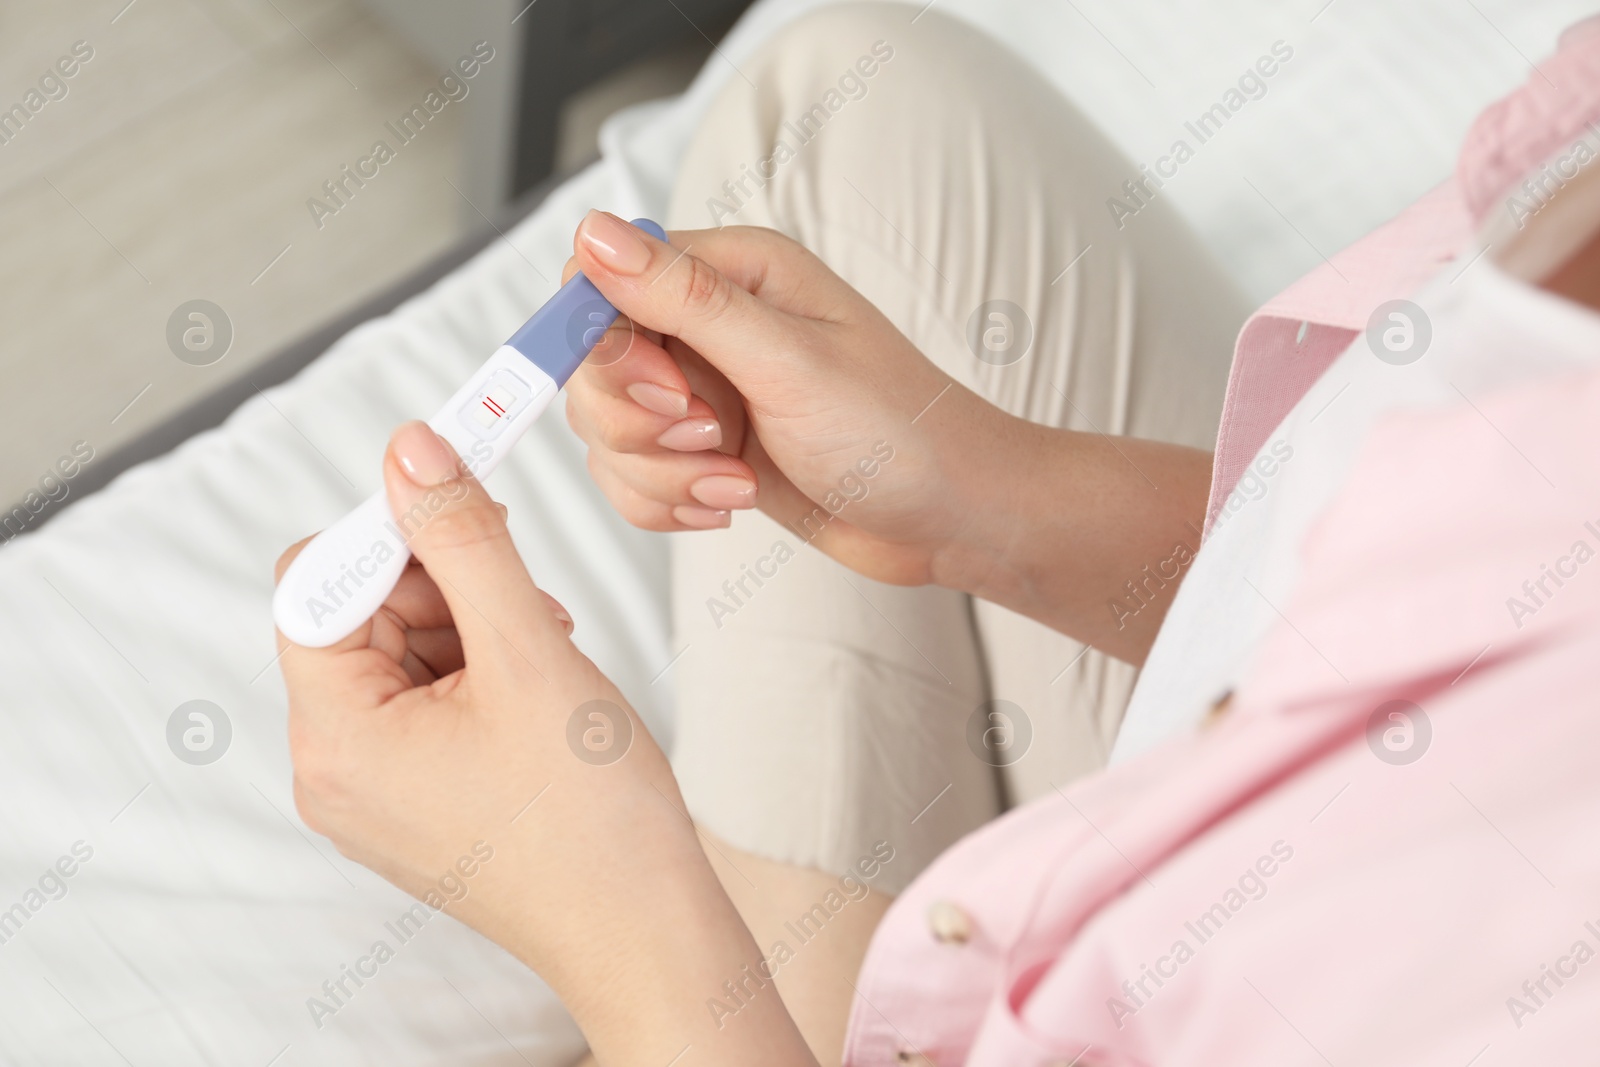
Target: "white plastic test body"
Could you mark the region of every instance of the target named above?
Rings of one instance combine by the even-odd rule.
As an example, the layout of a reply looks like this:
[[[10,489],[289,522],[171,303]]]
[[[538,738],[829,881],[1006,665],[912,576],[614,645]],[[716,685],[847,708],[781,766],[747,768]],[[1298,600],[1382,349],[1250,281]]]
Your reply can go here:
[[[575,275],[465,383],[427,424],[452,445],[474,477],[485,479],[544,410],[619,314],[582,273]],[[422,514],[393,515],[382,489],[313,539],[294,560],[277,586],[272,604],[276,625],[294,644],[323,648],[348,636],[375,613],[394,588],[410,557],[408,539],[429,516]],[[651,220],[636,219],[633,224],[664,241],[664,231]]]

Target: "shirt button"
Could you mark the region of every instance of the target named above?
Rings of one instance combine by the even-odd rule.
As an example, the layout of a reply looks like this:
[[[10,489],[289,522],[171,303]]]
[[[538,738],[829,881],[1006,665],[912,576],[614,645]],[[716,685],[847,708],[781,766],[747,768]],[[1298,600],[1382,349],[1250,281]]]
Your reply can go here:
[[[964,944],[970,940],[972,931],[970,919],[964,911],[951,902],[940,900],[933,903],[930,907],[928,916],[931,933],[938,942],[948,944]]]
[[[1216,699],[1210,706],[1203,722],[1203,726],[1210,727],[1215,725],[1226,716],[1231,707],[1233,696],[1233,691],[1229,689]]]

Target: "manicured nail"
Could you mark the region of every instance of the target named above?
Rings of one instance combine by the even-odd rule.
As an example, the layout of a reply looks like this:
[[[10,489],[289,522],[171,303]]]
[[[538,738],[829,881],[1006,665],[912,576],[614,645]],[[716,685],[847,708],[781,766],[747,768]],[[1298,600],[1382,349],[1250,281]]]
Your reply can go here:
[[[553,615],[562,625],[566,633],[569,635],[574,631],[575,627],[574,621],[570,615],[565,609],[558,605],[553,605]]]
[[[743,509],[753,506],[756,493],[756,485],[745,478],[733,475],[714,475],[699,479],[690,486],[690,494],[701,503],[715,509]]]
[[[590,210],[578,227],[578,236],[601,263],[616,274],[631,276],[640,274],[650,262],[651,253],[632,226],[613,216],[596,210]]]
[[[636,382],[626,388],[627,395],[641,406],[654,413],[681,419],[688,414],[688,398],[681,393],[666,388],[654,382]]]
[[[672,425],[658,437],[657,442],[663,447],[679,451],[698,451],[716,448],[722,441],[720,425],[714,418],[698,417],[683,420]]]
[[[424,422],[412,421],[401,426],[394,434],[391,445],[402,468],[410,480],[419,487],[439,486],[457,473],[457,457],[445,442]]]
[[[727,527],[731,522],[731,513],[726,510],[720,510],[692,505],[680,505],[673,508],[672,514],[676,520],[685,525],[699,529],[711,529]]]

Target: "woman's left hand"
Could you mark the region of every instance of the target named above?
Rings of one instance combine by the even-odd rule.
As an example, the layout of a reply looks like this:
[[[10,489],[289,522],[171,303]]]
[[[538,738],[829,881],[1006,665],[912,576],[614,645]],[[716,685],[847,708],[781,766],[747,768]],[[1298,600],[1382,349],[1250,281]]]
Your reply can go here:
[[[408,517],[414,561],[376,617],[327,650],[283,645],[296,806],[308,826],[330,838],[342,853],[481,931],[538,971],[566,1001],[605,1062],[667,1062],[703,1025],[703,1001],[759,954],[706,860],[666,759],[618,690],[569,640],[571,620],[533,581],[513,546],[502,511],[431,429],[414,422],[398,430],[385,457],[384,479],[393,513]],[[280,575],[298,549],[279,560]]]

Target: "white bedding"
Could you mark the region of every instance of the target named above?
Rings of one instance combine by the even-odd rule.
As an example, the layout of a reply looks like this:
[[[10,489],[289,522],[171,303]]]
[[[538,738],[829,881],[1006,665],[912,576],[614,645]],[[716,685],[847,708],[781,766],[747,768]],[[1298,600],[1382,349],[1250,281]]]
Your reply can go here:
[[[0,552],[0,918],[19,901],[27,917],[0,945],[0,1064],[48,1065],[562,1064],[583,1044],[547,990],[507,957],[446,917],[435,918],[319,1029],[306,1002],[380,938],[411,902],[310,835],[294,817],[269,610],[272,561],[285,545],[333,519],[376,487],[379,455],[394,423],[428,413],[554,289],[576,219],[593,204],[623,213],[660,215],[679,153],[705,101],[776,25],[812,3],[762,0],[684,97],[622,113],[604,131],[605,160],[569,182],[517,230],[399,311],[352,332],[295,380],[247,403],[223,426],[136,470]],[[1527,73],[1523,57],[1547,53],[1559,28],[1594,9],[1589,3],[1335,0],[1332,4],[1215,0],[1205,5],[941,0],[937,10],[977,20],[1042,68],[1138,161],[1151,161],[1278,39],[1295,48],[1293,61],[1164,189],[1248,292],[1262,298],[1444,178],[1471,116]],[[670,686],[664,540],[626,528],[589,487],[579,444],[556,415],[545,420],[492,480],[534,575],[573,611],[580,641],[667,740]],[[192,698],[220,704],[234,728],[228,754],[208,767],[180,763],[165,743],[168,715]],[[28,889],[80,840],[93,850],[53,901]]]

